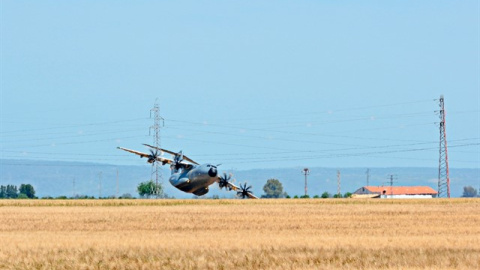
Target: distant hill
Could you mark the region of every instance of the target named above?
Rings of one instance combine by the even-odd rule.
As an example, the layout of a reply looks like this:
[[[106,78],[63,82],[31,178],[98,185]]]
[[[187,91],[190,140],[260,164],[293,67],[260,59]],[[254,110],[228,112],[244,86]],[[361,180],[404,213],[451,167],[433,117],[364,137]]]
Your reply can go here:
[[[70,196],[74,194],[94,196],[115,196],[117,192],[117,169],[118,171],[118,195],[128,193],[137,197],[136,187],[140,182],[150,180],[152,176],[151,166],[147,164],[139,166],[118,166],[105,164],[57,161],[13,160],[0,159],[0,185],[29,183],[34,186],[37,196],[58,196],[63,195]],[[263,186],[268,179],[273,178],[279,179],[282,183],[285,191],[291,196],[304,194],[304,178],[301,167],[296,168],[260,169],[232,171],[237,184],[246,181],[253,186],[254,193],[259,196],[263,194]],[[389,185],[389,175],[394,173],[395,179],[394,185],[425,185],[437,190],[438,168],[370,168],[370,185]],[[334,194],[337,190],[337,168],[310,168],[310,174],[308,178],[308,192],[310,196],[320,195],[325,191]],[[451,196],[460,198],[464,186],[470,185],[479,190],[480,185],[480,169],[450,169],[451,185]],[[366,168],[341,168],[341,193],[352,192],[362,186],[366,185]],[[178,198],[192,198],[193,195],[180,192],[169,184],[168,179],[171,173],[167,167],[162,169],[165,191],[168,195]],[[228,198],[233,196],[234,192],[221,191],[213,186],[207,196],[217,195]],[[100,186],[100,172],[101,174],[101,189]]]

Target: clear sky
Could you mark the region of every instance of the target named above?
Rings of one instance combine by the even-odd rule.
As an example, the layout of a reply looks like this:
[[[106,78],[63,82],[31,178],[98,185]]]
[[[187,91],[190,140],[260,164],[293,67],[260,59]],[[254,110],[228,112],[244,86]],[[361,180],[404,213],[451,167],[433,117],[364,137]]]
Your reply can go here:
[[[0,1],[0,80],[0,159],[19,159],[79,161],[139,165],[146,161],[116,149],[117,145],[144,151],[143,143],[152,143],[150,111],[157,98],[165,124],[161,131],[161,145],[167,149],[180,150],[199,162],[223,163],[223,169],[239,169],[307,166],[344,167],[438,166],[438,97],[445,95],[450,166],[456,168],[480,168],[480,1],[141,1],[6,1]]]

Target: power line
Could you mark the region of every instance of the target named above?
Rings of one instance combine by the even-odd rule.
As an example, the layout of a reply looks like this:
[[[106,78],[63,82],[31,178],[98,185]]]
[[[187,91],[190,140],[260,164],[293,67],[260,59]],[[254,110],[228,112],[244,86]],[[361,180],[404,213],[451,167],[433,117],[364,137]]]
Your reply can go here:
[[[302,158],[304,153],[310,153],[315,154],[319,152],[335,152],[356,150],[373,149],[387,149],[403,147],[407,147],[425,145],[431,145],[433,147],[424,148],[397,149],[393,150],[383,151],[372,151],[365,153],[358,153],[359,155],[368,154],[388,153],[405,152],[416,151],[433,150],[437,148],[432,145],[436,142],[431,142],[427,143],[400,144],[395,145],[373,146],[366,146],[350,148],[321,149],[320,151],[292,149],[285,152],[285,148],[278,150],[284,150],[280,153],[289,154],[302,154]],[[260,147],[252,145],[238,144],[226,143],[207,141],[201,140],[189,139],[183,138],[186,140],[198,142],[209,143],[220,145],[232,145],[245,147],[271,149],[275,149],[277,148],[265,147]],[[451,147],[461,147],[466,146],[479,145],[480,143],[467,143],[465,144],[455,145]],[[340,153],[334,155],[357,155],[357,153],[347,153],[345,154]],[[454,140],[456,141],[477,140],[477,138],[472,139],[468,139]],[[294,158],[290,155],[284,157],[288,159]],[[246,155],[254,155],[256,154],[251,152]],[[212,156],[216,156],[219,154],[212,154]],[[326,156],[332,156],[330,153]],[[277,153],[271,153],[276,155]],[[250,156],[248,159],[252,159]],[[269,159],[272,157],[266,157]],[[201,155],[204,156],[209,156],[207,155]]]
[[[232,160],[241,163],[250,163],[248,162],[242,162],[242,160],[247,160],[251,162],[280,161],[285,160],[306,160],[320,158],[336,158],[356,156],[371,156],[381,154],[385,154],[406,152],[425,151],[438,149],[434,147],[401,149],[382,151],[359,152],[324,154],[317,154],[321,152],[335,152],[351,150],[359,150],[377,148],[375,149],[398,147],[405,147],[418,145],[422,144],[408,144],[406,145],[393,145],[377,147],[363,147],[355,148],[333,149],[314,151],[311,150],[305,151],[294,150],[268,153],[257,153],[253,152],[245,153],[231,153],[227,155],[223,154],[223,156],[230,156],[233,158],[224,158],[225,161]],[[78,160],[78,158],[68,157],[68,155],[75,156],[93,156],[114,157],[118,157],[122,155],[96,154],[56,153],[48,153],[57,156],[62,156],[62,160]],[[450,145],[450,148],[455,148],[480,145],[480,143],[463,143],[465,144]],[[98,158],[90,159],[87,161],[118,161],[124,159]],[[39,158],[48,160],[48,157],[34,156],[26,156],[29,158]],[[455,142],[468,141],[473,139],[463,139],[461,140],[454,140]],[[210,155],[201,155],[204,156],[217,156],[221,154],[212,154]],[[259,155],[269,155],[269,157],[259,157]],[[17,151],[0,151],[5,152],[15,153]],[[293,156],[290,154],[301,154],[301,156]],[[43,152],[26,152],[29,153],[35,153],[40,154]],[[242,158],[241,155],[248,155],[248,157]],[[18,156],[13,156],[10,158],[19,158]],[[287,154],[287,156],[283,156],[279,154]],[[25,158],[25,156],[19,156],[21,158]],[[247,147],[244,144],[240,146]],[[251,156],[255,156],[257,158],[252,158]],[[259,147],[251,146],[257,148]]]
[[[116,124],[120,123],[136,121],[148,119],[149,118],[135,118],[137,119],[118,120],[107,122],[92,123],[75,125],[61,126],[45,128],[33,129],[20,130],[8,131],[1,131],[0,134],[12,133],[19,132],[23,133],[24,132],[40,131],[45,130],[61,129],[66,128],[82,127],[91,126],[96,126],[100,125],[102,126],[110,124]]]
[[[273,116],[266,117],[266,116],[262,117],[248,118],[239,118],[229,119],[229,121],[249,121],[261,119],[269,120],[274,119],[283,119],[287,116],[297,116],[302,117],[306,115],[315,115],[328,113],[333,112],[340,112],[353,111],[371,109],[377,108],[397,106],[421,103],[431,102],[435,100],[429,99],[423,99],[425,100],[410,101],[384,104],[371,106],[357,107],[351,108],[335,109],[323,111],[316,111],[300,113],[294,113],[290,111],[288,114],[277,114]]]
[[[321,155],[298,157],[299,158],[294,157],[272,158],[266,158],[261,160],[257,159],[247,158],[250,162],[242,162],[240,161],[236,163],[256,163],[260,162],[281,161],[287,161],[285,160],[294,161],[305,160],[325,158],[337,158],[344,157],[365,156],[369,156],[379,154],[401,153],[408,152],[414,152],[432,150],[436,150],[437,148],[434,147],[430,148],[423,148],[407,149],[388,151],[367,152],[359,153],[349,153],[341,154]],[[473,143],[471,144],[466,144],[462,145],[450,146],[451,147],[462,147],[476,145],[480,145],[480,143]]]
[[[34,138],[29,138],[28,141],[39,141],[54,140],[63,139],[78,138],[78,137],[82,138],[95,136],[107,134],[116,134],[134,131],[138,131],[139,130],[137,127],[136,129],[122,130],[113,130],[115,131],[110,130],[106,132],[88,133],[82,134],[72,135],[72,133],[78,133],[76,132],[60,133],[63,134],[70,134],[65,136],[55,137],[38,138],[38,136],[42,136],[46,134],[29,134],[26,136],[34,136]],[[14,135],[15,139],[9,141],[7,140],[2,140],[2,143],[20,142],[19,141],[19,137],[25,137],[25,134],[24,136],[20,136]],[[50,135],[54,135],[52,132]],[[28,139],[23,139],[26,140]]]
[[[308,121],[300,124],[295,120],[295,124],[285,125],[285,120],[279,123],[281,126],[266,128],[248,128],[248,130],[269,131],[275,131],[273,128],[277,129],[288,128],[303,126],[308,123],[323,124],[330,124],[350,122],[357,122],[363,120],[371,121],[373,116],[369,115],[368,116],[349,118],[338,120]],[[183,120],[167,118],[168,122],[184,123],[190,125],[206,126],[210,127],[215,126],[225,128],[240,128],[240,126],[236,125],[218,123],[214,123],[206,124],[203,122],[199,122],[188,120]],[[428,115],[432,111],[421,111],[423,112],[408,113],[374,117],[374,120],[384,120],[400,118],[407,117],[407,118],[414,117],[421,115]],[[266,126],[263,123],[262,126]],[[231,123],[231,121],[228,122]]]
[[[130,136],[128,137],[120,137],[105,139],[93,140],[87,141],[69,142],[57,143],[38,145],[27,145],[16,147],[10,147],[7,149],[15,149],[28,148],[45,147],[61,145],[67,145],[84,144],[89,143],[102,142],[111,141],[119,139],[127,139],[143,137],[145,136]]]
[[[289,135],[289,138],[282,138],[276,137],[268,138],[265,136],[250,135],[237,133],[229,133],[217,131],[208,130],[206,131],[194,129],[174,128],[170,128],[184,131],[189,132],[195,132],[200,133],[222,135],[245,138],[253,138],[274,141],[287,141],[291,142],[312,143],[318,144],[337,145],[352,146],[352,144],[339,143],[327,142],[316,140],[305,140],[304,136],[324,137],[339,138],[343,138],[361,140],[369,140],[377,142],[380,140],[387,141],[395,141],[416,142],[420,142],[417,140],[395,139],[389,138],[381,138],[363,137],[347,135],[341,135],[330,133],[308,133],[302,132],[280,131],[269,131],[271,132]],[[296,137],[302,136],[303,139],[292,139],[290,135],[294,135]],[[384,130],[387,128],[376,128],[375,130]],[[425,123],[418,125],[425,126]]]
[[[315,153],[320,151],[308,150],[292,150],[286,151],[284,149],[279,151],[273,152],[251,152],[251,151],[243,153],[219,153],[201,154],[205,157],[222,156],[229,156],[236,157],[244,155],[249,155],[247,156],[256,155],[254,156],[263,155],[270,155],[289,154],[302,153],[300,154],[309,153]],[[104,154],[106,153],[98,154],[90,153],[86,154],[82,153],[62,152],[46,152],[28,151],[27,154],[33,154],[61,156],[63,157],[68,156],[89,156],[96,157],[94,156],[109,157],[124,157],[128,155],[124,154]],[[365,146],[353,148],[322,149],[321,152],[325,152],[353,150],[371,149],[374,148],[379,149],[383,148],[404,147],[419,145],[437,144],[439,142],[431,142],[407,144],[386,145],[380,146]],[[476,138],[467,138],[454,140],[450,140],[450,143],[455,142],[464,142],[471,141],[480,140],[480,137]],[[19,153],[19,151],[15,150],[0,150],[0,153]],[[249,147],[248,145],[235,144],[239,146]],[[210,143],[215,144],[215,142],[211,141],[201,141]],[[468,153],[479,153],[477,152],[467,152]],[[453,145],[451,147],[455,148],[457,146]],[[24,153],[22,151],[22,156]]]

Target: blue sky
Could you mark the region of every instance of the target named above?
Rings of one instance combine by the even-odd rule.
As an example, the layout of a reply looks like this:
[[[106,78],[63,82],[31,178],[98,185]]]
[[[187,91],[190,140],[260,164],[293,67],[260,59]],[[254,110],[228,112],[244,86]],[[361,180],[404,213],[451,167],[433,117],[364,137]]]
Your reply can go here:
[[[239,169],[307,166],[344,167],[438,166],[438,97],[445,94],[450,166],[458,168],[480,168],[480,10],[478,1],[64,1],[1,1],[0,108],[0,159],[62,160],[139,165],[144,161],[117,150],[117,146],[145,150],[141,143],[152,143],[150,111],[157,98],[165,121],[161,144],[166,149],[183,150],[190,157],[200,162],[222,163],[225,169]]]

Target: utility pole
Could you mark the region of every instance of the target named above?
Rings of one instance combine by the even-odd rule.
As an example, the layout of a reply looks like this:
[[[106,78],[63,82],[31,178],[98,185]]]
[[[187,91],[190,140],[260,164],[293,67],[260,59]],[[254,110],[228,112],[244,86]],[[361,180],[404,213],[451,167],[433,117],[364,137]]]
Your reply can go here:
[[[305,198],[308,194],[307,181],[307,176],[308,176],[310,172],[308,168],[304,168],[302,172],[304,174],[305,178]]]
[[[392,199],[393,197],[393,180],[394,182],[393,177],[395,176],[391,175],[390,176],[390,194]]]
[[[73,181],[73,185],[72,198],[75,199],[75,178],[74,176],[72,183]]]
[[[337,197],[340,198],[341,194],[341,174],[340,170],[337,170]]]
[[[154,115],[153,120],[154,118],[154,124],[150,128],[149,132],[152,133],[151,132],[153,128],[153,138],[154,142],[153,142],[155,147],[160,148],[161,143],[160,136],[160,129],[161,127],[160,122],[162,122],[162,126],[164,126],[164,120],[165,119],[160,116],[160,110],[158,102],[158,98],[155,102],[154,106],[150,111],[150,118],[152,118],[152,111]],[[154,162],[153,164],[155,172],[155,190],[154,192],[157,199],[158,199],[161,194],[160,195],[159,185],[159,181],[161,182],[162,188],[163,186],[163,178],[159,163],[158,162]]]
[[[439,198],[443,197],[450,198],[450,184],[449,173],[448,152],[447,148],[446,127],[446,117],[445,119],[446,114],[444,106],[444,97],[445,96],[441,95],[439,100],[439,104],[440,110],[438,111],[440,120],[439,125],[440,136],[439,141],[439,157],[438,180],[438,193],[437,197]]]
[[[368,185],[369,187],[370,170],[370,169],[367,169],[366,174],[367,187]]]

